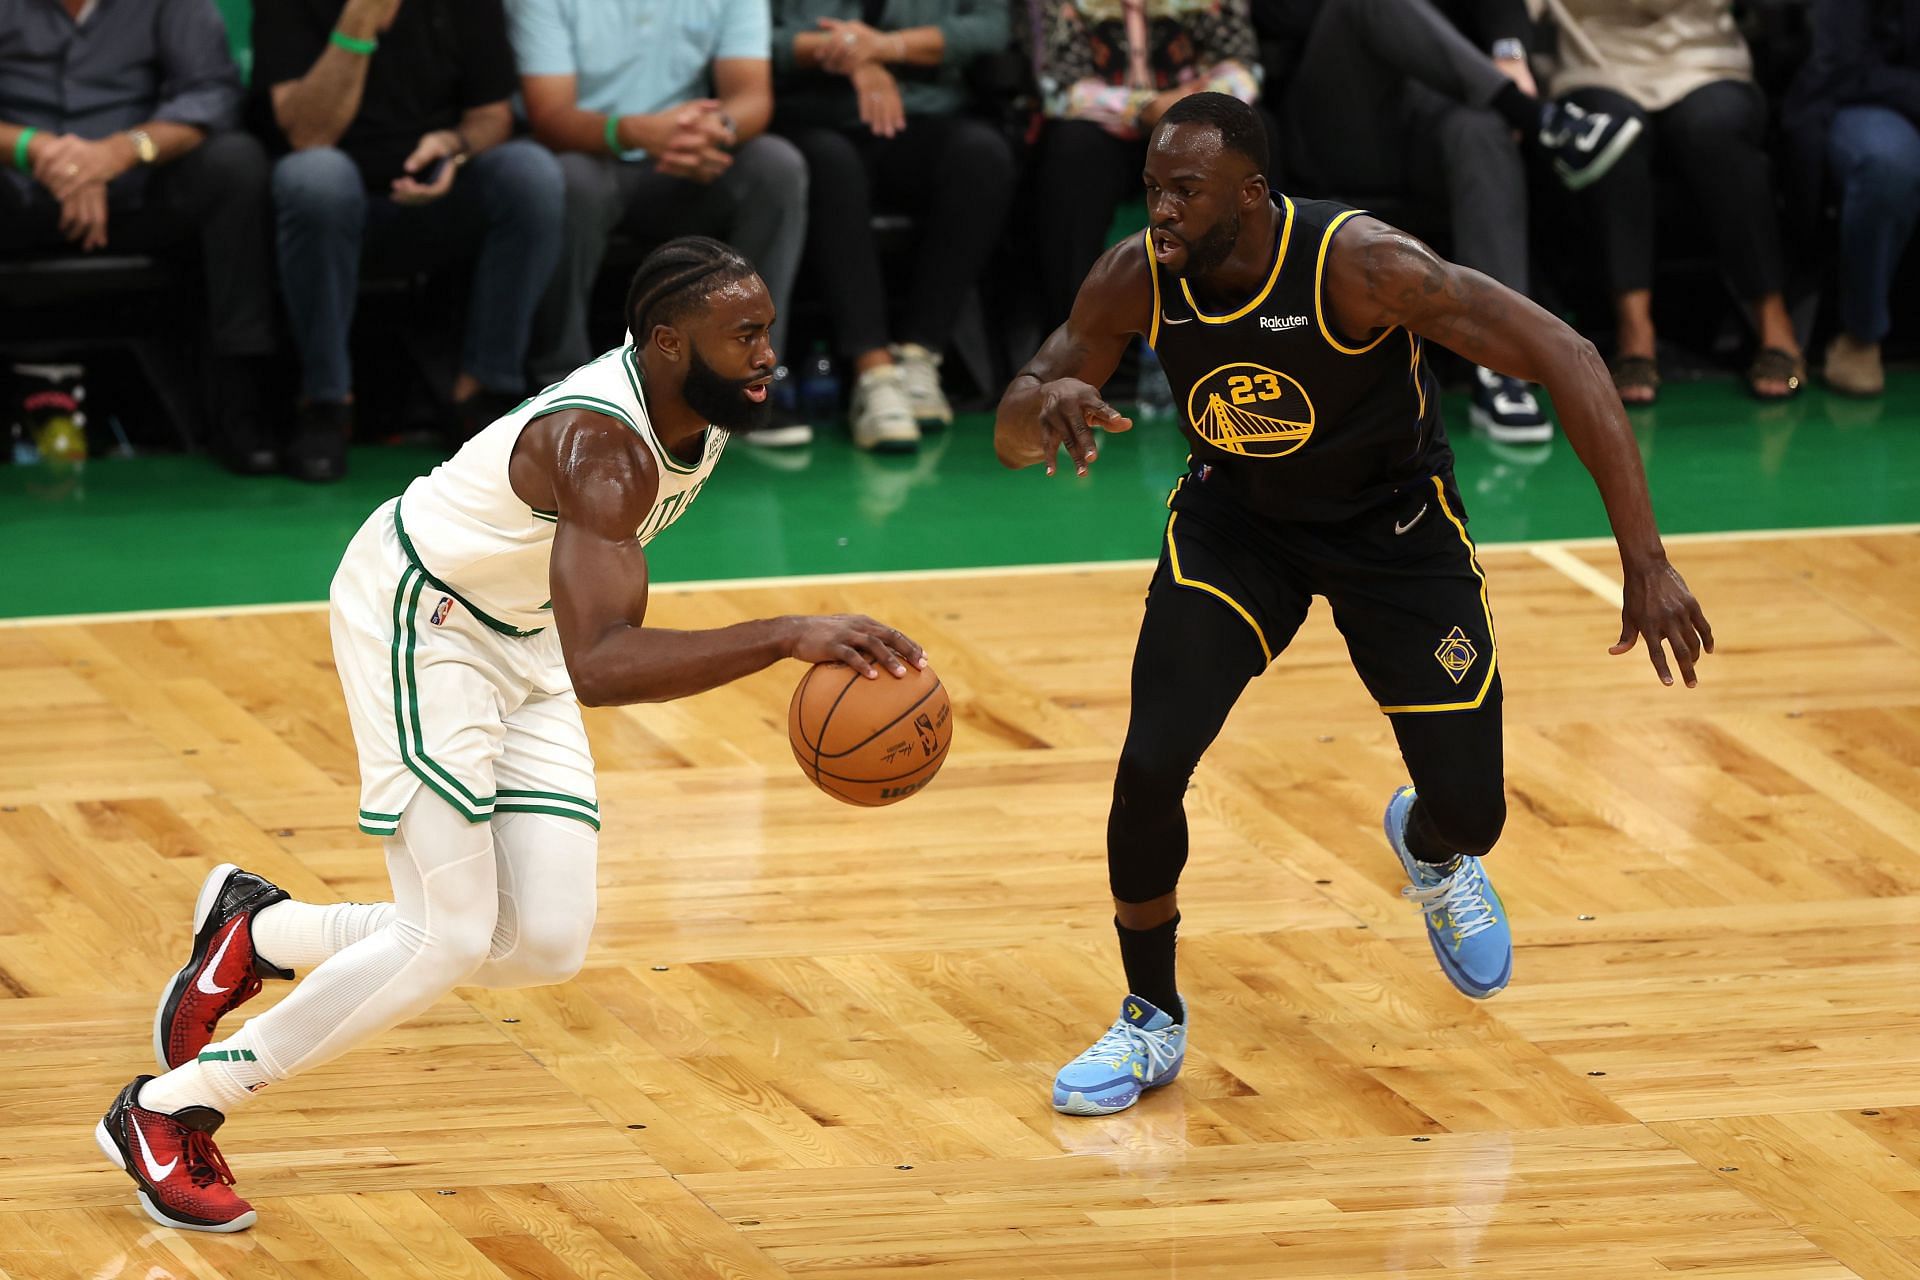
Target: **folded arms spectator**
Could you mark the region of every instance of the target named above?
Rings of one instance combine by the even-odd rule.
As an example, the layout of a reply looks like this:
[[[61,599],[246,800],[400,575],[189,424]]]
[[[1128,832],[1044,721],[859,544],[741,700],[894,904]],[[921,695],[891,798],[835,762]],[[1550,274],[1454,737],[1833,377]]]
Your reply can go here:
[[[939,364],[960,308],[994,249],[1012,192],[1015,168],[1010,146],[995,128],[968,115],[964,70],[973,59],[1005,49],[1009,34],[1005,0],[775,0],[773,42],[779,105],[775,126],[802,150],[810,171],[809,245],[840,350],[856,370],[851,431],[858,447],[901,451],[917,446],[921,426],[949,423],[953,415],[940,386]],[[891,343],[881,262],[872,224],[877,204],[914,213],[919,223],[907,304],[895,343]]]

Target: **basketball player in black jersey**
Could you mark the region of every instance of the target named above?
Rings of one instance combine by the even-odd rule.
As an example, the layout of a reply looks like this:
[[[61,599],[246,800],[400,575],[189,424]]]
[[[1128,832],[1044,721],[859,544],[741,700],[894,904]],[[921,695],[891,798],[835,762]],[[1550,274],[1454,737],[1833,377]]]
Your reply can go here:
[[[1534,303],[1360,211],[1271,192],[1261,171],[1268,147],[1258,115],[1231,96],[1201,92],[1169,108],[1153,134],[1144,170],[1150,229],[1109,249],[1084,282],[1070,317],[1008,388],[997,413],[996,448],[1004,465],[1054,467],[1063,448],[1081,475],[1098,456],[1098,434],[1132,426],[1098,392],[1135,335],[1145,335],[1168,373],[1192,459],[1168,500],[1171,512],[1134,659],[1131,721],[1119,764],[1108,830],[1110,880],[1129,994],[1113,1027],[1056,1077],[1054,1106],[1072,1114],[1111,1114],[1174,1077],[1183,1063],[1188,1015],[1175,983],[1176,884],[1188,854],[1183,797],[1190,775],[1244,688],[1289,644],[1315,595],[1326,596],[1359,675],[1390,720],[1413,782],[1391,798],[1384,822],[1444,974],[1468,996],[1487,998],[1510,981],[1513,949],[1505,910],[1480,864],[1505,822],[1498,658],[1484,575],[1473,552],[1424,346],[1430,339],[1489,369],[1548,386],[1569,440],[1599,485],[1626,575],[1618,655],[1643,638],[1660,680],[1673,683],[1665,645],[1687,686],[1713,638],[1704,614],[1661,547],[1638,452],[1606,368],[1592,345]]]

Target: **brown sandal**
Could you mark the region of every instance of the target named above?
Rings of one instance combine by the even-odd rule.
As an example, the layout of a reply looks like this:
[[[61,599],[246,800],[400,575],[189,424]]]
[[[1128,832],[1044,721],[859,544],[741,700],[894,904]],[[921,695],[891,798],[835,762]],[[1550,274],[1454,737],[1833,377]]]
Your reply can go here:
[[[1617,357],[1612,369],[1612,378],[1617,391],[1646,389],[1651,393],[1645,399],[1631,400],[1622,395],[1622,404],[1629,409],[1651,406],[1657,399],[1661,380],[1656,359],[1646,356],[1633,355]]]
[[[1777,347],[1765,347],[1757,353],[1746,374],[1749,390],[1758,399],[1764,401],[1783,401],[1795,397],[1807,382],[1807,370],[1804,357]],[[1784,381],[1789,389],[1783,394],[1760,392],[1758,385],[1762,381]]]

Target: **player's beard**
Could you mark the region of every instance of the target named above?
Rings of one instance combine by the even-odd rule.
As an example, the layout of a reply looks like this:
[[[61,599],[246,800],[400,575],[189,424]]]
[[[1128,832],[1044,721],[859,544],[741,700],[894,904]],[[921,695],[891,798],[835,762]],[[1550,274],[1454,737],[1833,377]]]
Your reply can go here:
[[[1192,279],[1206,276],[1225,263],[1234,251],[1241,228],[1241,220],[1236,208],[1228,211],[1204,236],[1188,243],[1188,256],[1186,264],[1177,274],[1183,278]]]
[[[760,378],[737,380],[726,378],[704,361],[697,350],[689,347],[690,365],[681,392],[690,409],[710,423],[731,433],[756,430],[769,425],[772,408],[771,397],[759,404],[747,398],[744,390]]]

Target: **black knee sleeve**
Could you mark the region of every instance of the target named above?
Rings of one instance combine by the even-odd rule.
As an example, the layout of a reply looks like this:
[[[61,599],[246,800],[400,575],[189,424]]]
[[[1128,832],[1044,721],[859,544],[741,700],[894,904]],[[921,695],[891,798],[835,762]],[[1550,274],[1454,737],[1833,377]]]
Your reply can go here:
[[[1117,900],[1130,903],[1146,902],[1174,891],[1189,854],[1183,797],[1192,771],[1192,764],[1160,757],[1129,744],[1123,751],[1117,771],[1108,826],[1108,858],[1111,893]]]

